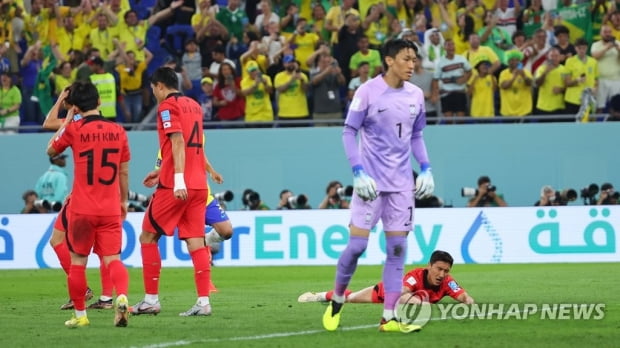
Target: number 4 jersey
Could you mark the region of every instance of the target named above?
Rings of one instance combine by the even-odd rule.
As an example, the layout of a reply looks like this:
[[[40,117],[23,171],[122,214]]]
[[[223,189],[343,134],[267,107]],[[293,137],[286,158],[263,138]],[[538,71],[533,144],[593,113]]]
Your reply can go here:
[[[169,136],[174,133],[182,133],[185,144],[185,159],[184,178],[187,189],[207,189],[207,181],[205,167],[205,157],[203,147],[202,111],[200,105],[192,99],[178,94],[172,94],[161,102],[158,108],[157,127],[162,158],[159,182],[159,187],[172,189],[174,185],[174,163],[172,155],[172,145]]]
[[[63,152],[68,146],[72,148],[74,160],[74,178],[71,196],[71,207],[72,211],[83,214],[102,216],[115,216],[121,214],[120,205],[120,193],[119,172],[121,164],[130,160],[130,154],[126,132],[121,126],[100,116],[85,117],[81,122],[73,122],[66,126],[53,141],[52,146],[59,153]]]

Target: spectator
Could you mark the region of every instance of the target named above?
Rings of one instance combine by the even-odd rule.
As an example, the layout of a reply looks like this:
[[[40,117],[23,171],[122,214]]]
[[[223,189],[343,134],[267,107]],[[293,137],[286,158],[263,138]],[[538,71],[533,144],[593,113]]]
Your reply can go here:
[[[506,53],[506,58],[508,62],[508,67],[501,72],[499,77],[500,99],[500,114],[503,116],[523,116],[530,115],[533,107],[532,90],[532,74],[524,68],[522,63],[523,55],[519,50],[512,50]]]
[[[439,116],[438,115],[437,105],[431,101],[432,91],[433,72],[425,70],[418,60],[414,66],[414,70],[412,75],[409,81],[415,85],[421,88],[424,93],[425,105],[425,109],[427,118],[435,117]]]
[[[30,13],[26,13],[24,20],[25,28],[26,32],[31,36],[27,36],[28,40],[28,47],[34,44],[40,41],[43,46],[49,43],[50,23],[53,14],[49,8],[44,8],[44,0],[31,0]]]
[[[478,180],[478,187],[475,194],[473,198],[470,199],[467,206],[470,207],[506,207],[507,205],[504,199],[502,194],[496,193],[496,187],[491,184],[491,179],[487,176],[481,176]]]
[[[371,72],[369,76],[373,77],[379,74],[383,71],[380,52],[374,49],[369,48],[369,39],[366,35],[359,38],[357,45],[359,50],[359,51],[352,55],[348,64],[352,77],[355,77],[355,71],[359,64],[364,61],[369,63]]]
[[[613,185],[610,183],[602,183],[599,197],[597,201],[597,205],[617,205],[619,201],[620,197],[620,193],[615,192]]]
[[[199,102],[203,111],[203,122],[208,122],[212,121],[213,117],[213,80],[209,77],[204,77],[201,81],[202,94],[199,97],[198,103]]]
[[[22,198],[24,202],[24,206],[20,212],[20,214],[36,214],[45,212],[47,211],[41,211],[41,209],[36,206],[35,207],[35,202],[38,198],[37,193],[33,190],[28,190],[23,193]]]
[[[486,118],[495,116],[494,99],[494,95],[497,88],[497,81],[494,75],[491,74],[491,63],[489,59],[481,55],[474,66],[474,70],[468,82],[468,92],[471,97],[471,107],[470,116],[475,117],[484,117]]]
[[[577,54],[576,50],[574,45],[569,42],[569,37],[570,33],[568,28],[563,25],[559,25],[554,27],[554,33],[556,40],[556,46],[559,50],[560,54],[560,64],[564,65],[567,59]]]
[[[353,98],[353,96],[358,87],[370,79],[369,72],[369,62],[361,62],[357,69],[357,76],[351,79],[348,86],[348,92],[347,99],[349,103]]]
[[[488,11],[485,18],[485,27],[484,27],[478,31],[481,43],[484,46],[490,47],[496,54],[502,64],[506,63],[505,62],[504,52],[508,50],[512,47],[511,33],[505,30],[503,26],[497,26],[501,18],[494,16],[492,11]],[[508,0],[499,0],[503,2]]]
[[[577,54],[567,59],[565,66],[568,77],[566,83],[566,90],[564,98],[565,101],[566,113],[571,114],[577,114],[581,108],[583,92],[587,89],[593,91],[597,89],[598,85],[598,63],[594,58],[587,56],[588,44],[585,39],[578,39],[574,42]]]
[[[396,14],[395,18],[401,23],[403,27],[408,28],[412,28],[416,21],[416,14],[424,12],[424,5],[422,1],[414,0],[404,0],[402,1],[397,1],[395,9]]]
[[[427,30],[424,34],[425,36],[423,48],[424,56],[423,54],[422,66],[426,71],[433,72],[435,71],[437,63],[441,57],[445,56],[444,39],[439,29],[432,28]]]
[[[609,100],[615,95],[620,94],[620,41],[615,40],[610,25],[603,25],[601,28],[601,40],[594,42],[591,47],[591,56],[598,61],[599,71],[599,85],[597,98],[598,106],[598,113],[602,112]]]
[[[226,57],[225,52],[225,47],[222,45],[218,45],[213,49],[212,54],[212,58],[213,60],[206,75],[207,76],[213,78],[217,78],[222,63],[226,63],[233,67],[233,70],[235,70],[236,66],[234,62]]]
[[[245,109],[245,101],[241,91],[240,80],[236,75],[233,66],[227,63],[221,64],[217,80],[213,94],[213,103],[218,109],[216,117],[220,121],[243,121]]]
[[[62,61],[58,66],[53,76],[54,86],[55,87],[54,94],[56,97],[60,95],[65,88],[69,87],[75,80],[77,70],[72,68],[71,62],[67,61]]]
[[[278,93],[277,103],[278,107],[278,119],[283,120],[310,120],[306,95],[306,91],[308,87],[308,77],[299,69],[299,64],[292,55],[284,55],[283,60],[285,70],[277,74],[275,77],[274,85]],[[299,123],[284,125],[291,127],[307,126],[307,124]]]
[[[525,58],[523,62],[526,70],[530,72],[534,75],[536,71],[545,61],[548,53],[551,47],[547,41],[547,35],[544,29],[538,29],[535,33],[532,42],[532,44],[523,49],[524,56]]]
[[[270,22],[267,27],[267,33],[262,38],[261,42],[265,48],[270,66],[276,63],[276,59],[279,54],[286,44],[286,40],[284,36],[280,35],[278,22]]]
[[[543,9],[541,0],[531,0],[529,7],[524,10],[521,15],[521,20],[523,27],[523,31],[526,38],[532,38],[535,32],[542,27],[545,10]]]
[[[188,38],[185,43],[185,52],[182,57],[182,66],[186,71],[192,83],[192,87],[191,90],[184,92],[187,96],[196,100],[201,90],[202,66],[202,60],[197,41],[192,38]]]
[[[13,85],[13,81],[8,72],[0,72],[0,134],[12,134],[16,132],[20,124],[20,109],[22,102],[22,95],[18,87]]]
[[[345,85],[346,81],[344,76],[337,62],[331,55],[327,47],[323,46],[322,52],[316,57],[317,63],[310,73],[310,78],[312,86],[313,116],[313,120],[338,120],[342,119],[343,113],[340,94],[340,88]],[[315,126],[329,126],[331,123],[315,123]]]
[[[319,36],[312,32],[307,32],[307,19],[303,18],[298,18],[296,29],[294,32],[289,41],[293,49],[294,46],[294,54],[301,64],[300,68],[305,73],[309,72],[309,67],[306,61],[310,55],[314,52],[319,40]]]
[[[32,100],[37,87],[37,76],[42,67],[43,61],[42,42],[38,42],[33,45],[28,47],[28,49],[25,53],[20,65],[21,89],[22,100],[29,102],[23,104],[21,110],[22,121],[27,123],[42,124],[43,120],[43,115],[37,102],[32,102],[37,100]]]
[[[63,55],[61,59],[67,59],[66,55],[68,55],[71,50],[81,50],[85,47],[85,43],[91,29],[87,24],[83,23],[76,25],[76,21],[74,17],[70,15],[63,17],[57,17],[57,24],[58,27],[56,31],[57,34],[56,41],[58,45],[58,51]]]
[[[521,5],[519,0],[514,1],[504,0],[498,0],[496,9],[494,14],[498,18],[497,25],[498,27],[503,29],[510,37],[517,29],[517,18],[521,11]]]
[[[202,0],[200,3],[200,12],[192,15],[192,27],[195,34],[195,38],[199,44],[202,61],[202,68],[209,67],[213,60],[212,55],[216,48],[222,47],[222,53],[225,52],[224,44],[228,39],[229,35],[226,27],[216,19],[216,9],[217,5],[211,6],[210,0]],[[220,67],[216,68],[211,75],[209,71],[203,71],[203,74],[215,79]]]
[[[240,60],[241,65],[242,69],[242,79],[248,77],[248,65],[252,62],[256,62],[259,68],[262,72],[266,72],[269,65],[267,56],[265,54],[265,46],[258,41],[252,41],[247,51],[241,55]]]
[[[262,0],[259,5],[262,13],[257,16],[254,25],[262,37],[268,35],[268,29],[271,22],[279,23],[280,19],[278,15],[271,10],[271,5],[269,0]]]
[[[334,51],[340,67],[343,68],[343,72],[348,82],[353,76],[354,78],[353,72],[358,66],[351,67],[350,63],[351,57],[358,51],[358,43],[363,35],[363,31],[360,26],[360,20],[358,15],[352,14],[347,14],[345,20],[345,25],[340,30],[338,34],[338,42],[335,46]]]
[[[67,155],[65,154],[59,154],[48,158],[51,164],[49,168],[37,181],[35,186],[35,190],[39,199],[51,202],[63,202],[68,194],[68,174],[65,168]]]
[[[339,191],[343,188],[342,184],[338,181],[330,181],[326,189],[326,195],[319,205],[317,209],[348,209],[349,207],[352,194],[352,189],[349,195],[345,194],[341,194]]]
[[[274,118],[273,113],[270,96],[273,91],[273,85],[270,77],[262,73],[256,61],[250,61],[246,66],[248,75],[241,80],[241,89],[242,93],[245,97],[245,119],[246,123],[255,122],[272,122]],[[250,125],[255,127],[257,125]]]
[[[228,6],[220,9],[216,16],[217,20],[225,27],[230,35],[233,36],[238,40],[242,40],[243,36],[243,32],[248,24],[248,18],[244,10],[240,6],[240,0],[228,0]]]
[[[153,56],[149,50],[143,47],[142,50],[145,55],[145,61],[138,61],[135,52],[131,51],[125,52],[121,45],[119,49],[121,53],[121,62],[116,69],[120,78],[120,89],[124,106],[125,122],[132,123],[138,123],[142,121],[143,111],[143,88],[144,84],[143,79],[144,73]]]
[[[286,7],[286,14],[283,16],[281,16],[280,25],[280,29],[284,36],[288,39],[290,38],[297,27],[297,23],[299,16],[299,8],[295,3],[291,2]]]
[[[451,16],[450,11],[446,8],[447,4],[446,0],[442,0],[438,5],[440,12],[441,18],[447,26],[453,33],[452,37],[455,47],[455,53],[461,55],[465,53],[469,48],[469,44],[468,39],[471,33],[475,32],[474,29],[475,26],[474,21],[471,16],[462,11],[457,13],[456,16]]]
[[[560,59],[560,53],[558,48],[554,47],[549,51],[547,62],[540,67],[536,72],[535,77],[536,85],[539,87],[536,108],[537,115],[550,115],[561,114],[565,111],[564,94],[566,87],[567,72],[564,66],[559,63]],[[550,120],[539,120],[542,122]]]
[[[113,39],[114,37],[114,33],[111,29],[109,25],[109,19],[105,14],[100,12],[97,16],[97,27],[91,30],[88,37],[88,41],[91,48],[97,48],[102,59],[105,61],[114,49]]]
[[[351,15],[359,20],[360,15],[358,11],[353,7],[355,0],[342,0],[342,5],[335,5],[331,7],[328,11],[326,15],[325,22],[325,29],[331,32],[331,37],[330,41],[331,45],[339,44],[339,34],[342,29],[345,25],[347,15]]]
[[[590,2],[592,5],[590,10],[591,12],[591,28],[593,37],[591,38],[595,41],[601,40],[603,36],[602,31],[602,25],[605,24],[605,21],[612,12],[617,9],[618,3],[614,1],[604,0],[594,0]]]
[[[486,14],[486,10],[483,4],[478,2],[477,0],[464,0],[464,6],[461,11],[463,11],[473,19],[474,27],[474,32],[478,32],[484,25],[484,19]]]
[[[441,97],[441,106],[442,114],[446,117],[456,116],[461,117],[465,116],[467,109],[467,98],[466,94],[467,82],[471,75],[471,67],[467,60],[462,56],[455,54],[455,46],[453,40],[445,40],[445,46],[446,56],[440,58],[433,77],[431,102],[436,103]]]
[[[464,55],[468,60],[471,66],[474,66],[476,62],[480,62],[480,56],[485,58],[492,64],[489,68],[489,73],[494,76],[499,70],[502,64],[498,57],[492,49],[486,46],[480,46],[480,38],[477,33],[473,33],[469,35],[469,48]]]
[[[115,120],[116,118],[117,85],[115,78],[111,73],[105,71],[104,66],[104,60],[100,57],[93,57],[87,62],[91,70],[90,80],[97,88],[100,100],[99,110],[104,117],[108,119]]]
[[[326,8],[320,3],[315,3],[312,9],[312,15],[309,24],[310,31],[318,35],[321,42],[329,43],[331,38],[331,34],[325,27]]]
[[[365,35],[368,39],[370,48],[378,50],[386,39],[389,33],[389,28],[388,13],[383,2],[379,2],[370,6],[367,11],[366,16],[361,25]]]

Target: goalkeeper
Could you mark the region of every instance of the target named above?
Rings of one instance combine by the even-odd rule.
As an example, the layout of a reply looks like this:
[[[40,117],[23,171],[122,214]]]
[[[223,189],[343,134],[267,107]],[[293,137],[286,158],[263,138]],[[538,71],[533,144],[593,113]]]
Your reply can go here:
[[[456,281],[449,273],[453,264],[453,258],[449,253],[439,250],[435,250],[431,256],[430,261],[426,268],[416,268],[408,272],[404,277],[402,281],[402,289],[399,303],[403,303],[420,304],[424,301],[432,303],[438,303],[444,296],[449,296],[462,303],[469,304],[473,304],[474,300],[464,289],[460,287]],[[349,290],[345,290],[346,302],[353,303],[384,303],[385,293],[383,282],[380,282],[374,285],[355,292]],[[298,302],[324,302],[331,301],[333,295],[333,291],[326,292],[307,292],[299,296]]]
[[[407,246],[406,238],[413,225],[414,203],[414,187],[416,197],[423,198],[433,193],[434,185],[430,164],[422,132],[426,124],[424,93],[420,88],[408,82],[417,60],[417,47],[409,41],[397,39],[385,43],[382,56],[385,73],[366,82],[355,93],[346,118],[342,137],[345,151],[354,175],[354,193],[350,207],[351,213],[349,242],[338,260],[333,296],[322,318],[324,328],[331,332],[338,328],[345,298],[345,292],[357,266],[358,259],[366,249],[370,231],[381,218],[386,236],[386,259],[383,271],[383,282],[385,290],[384,308],[379,327],[380,332],[418,331],[420,327],[403,330],[396,319],[394,312],[401,293],[404,263]],[[411,164],[412,155],[421,167],[421,171],[414,186]],[[360,136],[359,146],[356,140],[358,132]]]

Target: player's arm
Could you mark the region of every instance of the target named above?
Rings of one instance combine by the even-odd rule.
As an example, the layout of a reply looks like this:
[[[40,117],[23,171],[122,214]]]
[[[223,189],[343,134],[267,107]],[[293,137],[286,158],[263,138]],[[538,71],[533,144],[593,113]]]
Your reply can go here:
[[[54,145],[55,140],[60,138],[60,136],[64,131],[67,126],[71,123],[73,115],[73,108],[72,108],[60,127],[49,140],[47,150],[47,154],[50,156],[54,156],[62,152],[62,151],[57,151]],[[64,145],[63,150],[63,152],[66,147]]]
[[[69,89],[65,88],[58,98],[56,102],[50,110],[47,115],[42,126],[44,129],[51,130],[57,130],[61,127],[64,122],[63,120],[58,118],[59,113],[64,104],[64,102],[67,97],[69,93]],[[66,116],[69,118],[69,115]]]
[[[183,135],[181,132],[175,132],[168,135],[172,145],[172,153],[174,168],[174,187],[173,191],[176,198],[184,200],[187,199],[187,191],[184,179],[185,161],[185,143]]]
[[[120,164],[119,181],[120,186],[121,208],[121,218],[124,222],[127,214],[128,200],[128,182],[129,162],[123,162]]]
[[[460,294],[456,299],[458,301],[465,304],[473,304],[475,303],[474,299],[466,292],[464,292]]]
[[[420,199],[428,197],[434,192],[434,180],[432,175],[430,161],[424,139],[422,130],[426,125],[426,115],[423,102],[420,106],[421,109],[414,123],[410,142],[413,155],[420,167],[420,172],[416,180],[416,198]]]
[[[205,167],[206,171],[216,183],[221,184],[224,182],[223,177],[216,171],[215,171],[213,167],[209,161],[206,155],[205,156]]]

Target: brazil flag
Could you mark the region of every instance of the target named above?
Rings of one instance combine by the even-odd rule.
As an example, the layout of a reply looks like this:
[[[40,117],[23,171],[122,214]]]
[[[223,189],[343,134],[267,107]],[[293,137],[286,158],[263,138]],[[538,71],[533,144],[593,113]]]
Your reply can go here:
[[[576,39],[583,38],[590,43],[592,42],[592,23],[590,10],[590,6],[587,2],[582,4],[578,4],[558,9],[558,13],[562,21],[562,25],[566,26],[570,30],[570,35],[569,39],[571,43],[574,43]]]

